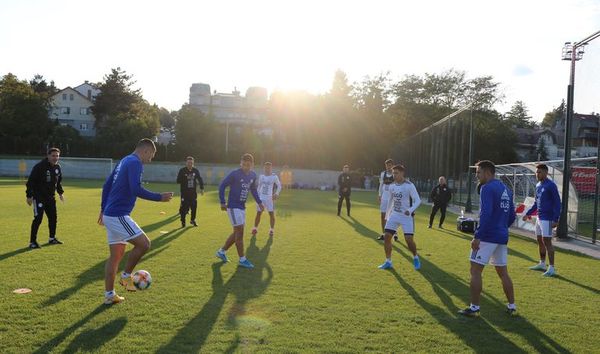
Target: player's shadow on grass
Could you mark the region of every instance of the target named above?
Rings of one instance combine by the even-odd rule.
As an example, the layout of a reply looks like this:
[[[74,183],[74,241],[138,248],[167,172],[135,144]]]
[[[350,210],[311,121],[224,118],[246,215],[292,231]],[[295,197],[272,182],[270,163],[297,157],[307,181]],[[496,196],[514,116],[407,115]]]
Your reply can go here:
[[[101,304],[93,310],[93,311],[83,318],[69,327],[64,329],[61,333],[57,335],[52,339],[47,342],[35,351],[34,354],[43,353],[47,353],[51,351],[77,330],[83,326],[92,319],[96,316],[110,308],[110,306]]]
[[[457,311],[468,302],[470,291],[468,283],[451,273],[446,272],[422,256],[420,258],[422,267],[419,272],[431,285],[432,289],[444,305],[446,309],[428,302],[420,296],[418,292],[405,281],[400,276],[394,269],[390,271],[401,285],[414,300],[418,304],[442,325],[459,337],[476,352],[489,352],[491,343],[504,346],[500,349],[510,352],[525,352],[495,329],[491,325],[500,327],[507,331],[512,332],[528,341],[530,345],[540,352],[558,352],[563,353],[570,352],[522,317],[515,318],[491,309],[499,309],[504,310],[505,304],[484,292],[482,298],[482,308],[487,309],[492,313],[490,318],[469,319],[458,317]],[[349,223],[354,227],[361,236],[367,237],[380,244],[375,237],[377,233],[369,229],[352,217],[354,224]],[[403,242],[401,248],[394,244],[393,249],[409,263],[412,263],[412,256]],[[458,307],[448,294],[449,293],[464,301]],[[469,267],[467,262],[464,267]]]
[[[105,267],[106,259],[104,259],[77,276],[76,282],[70,287],[51,297],[41,304],[43,306],[48,306],[53,305],[61,301],[66,299],[90,283],[104,279]],[[151,248],[149,252],[141,258],[141,262],[153,258],[167,249],[169,243],[175,240],[189,229],[177,229],[161,235],[156,238],[151,240]],[[127,258],[130,251],[127,251],[123,258],[119,269],[123,269],[123,265]]]
[[[162,227],[171,223],[176,220],[180,218],[179,214],[175,214],[165,219],[152,224],[146,225],[142,227],[142,231],[143,229],[146,234],[148,234],[158,229],[162,228]]]
[[[579,287],[583,289],[587,290],[595,294],[600,295],[600,290],[577,282],[570,279],[564,277],[558,274],[555,274],[553,278],[559,279],[566,282]]]
[[[446,229],[443,229],[439,231],[468,241],[470,241],[469,242],[473,240],[473,236],[459,231],[450,230]],[[515,256],[529,262],[536,263],[534,262],[538,262],[532,258],[528,255],[509,247],[508,255]],[[516,237],[518,236],[511,235],[511,237]]]
[[[223,308],[227,296],[232,295],[237,299],[229,312],[228,323],[235,325],[236,318],[246,313],[245,306],[249,300],[260,297],[267,289],[273,279],[273,272],[267,261],[273,240],[271,235],[263,248],[259,249],[256,244],[256,237],[252,237],[246,255],[255,265],[255,269],[247,269],[239,267],[230,279],[224,284],[221,272],[222,262],[212,264],[213,275],[212,284],[213,294],[198,313],[164,346],[158,350],[158,353],[173,353],[196,352],[201,349],[212,330]],[[235,350],[239,344],[240,339],[238,335],[228,350],[229,351]],[[227,266],[235,266],[234,263]],[[266,273],[264,279],[262,273]]]
[[[0,255],[0,261],[20,254],[28,251],[30,249],[27,247],[23,247],[25,248],[18,249],[4,254]]]
[[[97,329],[89,329],[81,333],[72,341],[64,352],[65,353],[88,352],[95,352],[106,343],[118,336],[118,335],[124,328],[127,323],[127,319],[124,316],[109,322]]]

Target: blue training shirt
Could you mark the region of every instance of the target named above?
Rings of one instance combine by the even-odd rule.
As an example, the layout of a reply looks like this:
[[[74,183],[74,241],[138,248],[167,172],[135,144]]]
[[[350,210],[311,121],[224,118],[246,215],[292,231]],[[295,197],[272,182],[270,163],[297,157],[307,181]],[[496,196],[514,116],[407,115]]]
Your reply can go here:
[[[157,193],[151,192],[143,188],[141,184],[142,180],[143,166],[142,162],[138,156],[134,154],[130,154],[121,160],[103,185],[101,209],[104,215],[114,217],[130,215],[134,207],[137,196],[138,197],[149,200],[156,201],[161,201],[161,194]]]
[[[546,177],[544,180],[537,183],[536,186],[536,195],[534,204],[526,213],[526,215],[531,215],[537,210],[539,219],[549,221],[558,222],[561,210],[561,202],[557,187],[555,183]]]
[[[254,171],[249,171],[246,175],[241,168],[233,171],[224,178],[219,187],[219,197],[221,204],[225,204],[225,190],[229,185],[230,189],[226,206],[232,209],[232,208],[245,210],[245,203],[248,197],[249,192],[251,193],[258,204],[262,203],[257,192],[257,177]]]
[[[511,191],[500,181],[496,179],[492,179],[481,187],[480,196],[480,209],[479,224],[475,232],[475,238],[485,242],[500,244],[508,244],[508,228],[515,220],[516,216]]]

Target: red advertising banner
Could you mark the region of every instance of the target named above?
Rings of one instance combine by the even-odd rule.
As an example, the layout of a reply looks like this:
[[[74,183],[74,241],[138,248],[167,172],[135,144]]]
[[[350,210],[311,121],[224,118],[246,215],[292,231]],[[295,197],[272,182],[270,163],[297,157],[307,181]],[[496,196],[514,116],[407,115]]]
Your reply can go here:
[[[592,194],[595,192],[595,188],[596,168],[592,167],[572,167],[572,174],[571,181],[579,194]]]

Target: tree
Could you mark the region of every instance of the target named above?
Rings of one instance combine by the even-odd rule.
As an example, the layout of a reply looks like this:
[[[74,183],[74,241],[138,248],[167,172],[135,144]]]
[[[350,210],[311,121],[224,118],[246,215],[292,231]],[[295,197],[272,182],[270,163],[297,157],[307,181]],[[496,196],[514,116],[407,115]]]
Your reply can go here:
[[[523,101],[516,101],[509,111],[505,114],[505,119],[511,127],[520,128],[531,128],[535,127],[535,123],[531,119],[533,118],[528,115],[528,111]]]
[[[0,79],[0,142],[0,149],[5,153],[40,153],[43,149],[44,143],[53,129],[53,123],[48,119],[49,98],[44,94],[37,93],[27,81],[21,81],[14,75],[9,73]]]
[[[221,162],[224,154],[219,153],[223,150],[223,145],[219,144],[222,135],[217,123],[203,113],[199,110],[185,103],[176,114],[175,135],[176,154],[181,161],[186,156],[190,155],[195,157],[198,161],[213,162]]]
[[[162,127],[170,131],[172,129],[175,127],[175,121],[174,117],[176,114],[176,112],[171,112],[167,110],[168,109],[162,107],[158,108],[159,107],[155,105],[155,110],[156,108],[159,112],[159,119],[161,127]]]
[[[33,90],[42,97],[47,100],[48,106],[53,95],[55,95],[59,90],[55,87],[54,81],[50,81],[48,84],[41,74],[36,74],[33,79],[29,81],[29,83]]]
[[[536,154],[539,162],[540,161],[544,161],[548,160],[548,156],[546,148],[546,144],[544,136],[540,136],[536,149]]]
[[[450,113],[467,104],[472,104],[474,109],[487,111],[491,109],[495,103],[502,101],[503,96],[499,91],[499,84],[490,76],[485,76],[467,79],[465,72],[452,69],[438,74],[425,74],[424,76],[408,75],[391,87],[391,94],[396,98],[387,110],[394,126],[394,133],[396,137],[407,137],[413,135],[422,129],[432,124]]]
[[[131,88],[135,83],[132,79],[132,77],[119,67],[115,69],[111,69],[111,73],[104,76],[104,81],[97,85],[100,91],[94,100],[94,105],[90,108],[96,120],[96,127],[100,129],[104,127],[108,118],[115,117],[128,112],[133,104],[141,100],[141,90]]]
[[[566,116],[566,104],[564,98],[558,107],[553,108],[551,112],[546,113],[541,123],[541,126],[552,129],[559,120]]]
[[[135,83],[130,75],[119,68],[111,70],[110,74],[106,75],[103,82],[98,85],[100,92],[94,99],[94,104],[91,109],[96,119],[97,137],[97,144],[102,146],[108,156],[117,158],[129,152],[141,138],[151,138],[156,136],[160,131],[159,110],[156,105],[150,105],[141,95],[141,90],[132,88]]]

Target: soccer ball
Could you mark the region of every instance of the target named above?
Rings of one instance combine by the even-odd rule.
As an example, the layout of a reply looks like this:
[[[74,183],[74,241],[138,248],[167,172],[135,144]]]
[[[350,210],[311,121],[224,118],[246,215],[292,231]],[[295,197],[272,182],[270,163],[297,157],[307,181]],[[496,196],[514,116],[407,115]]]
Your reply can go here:
[[[135,287],[139,290],[144,290],[150,287],[152,280],[151,276],[149,272],[144,270],[137,270],[132,276],[133,282]]]

